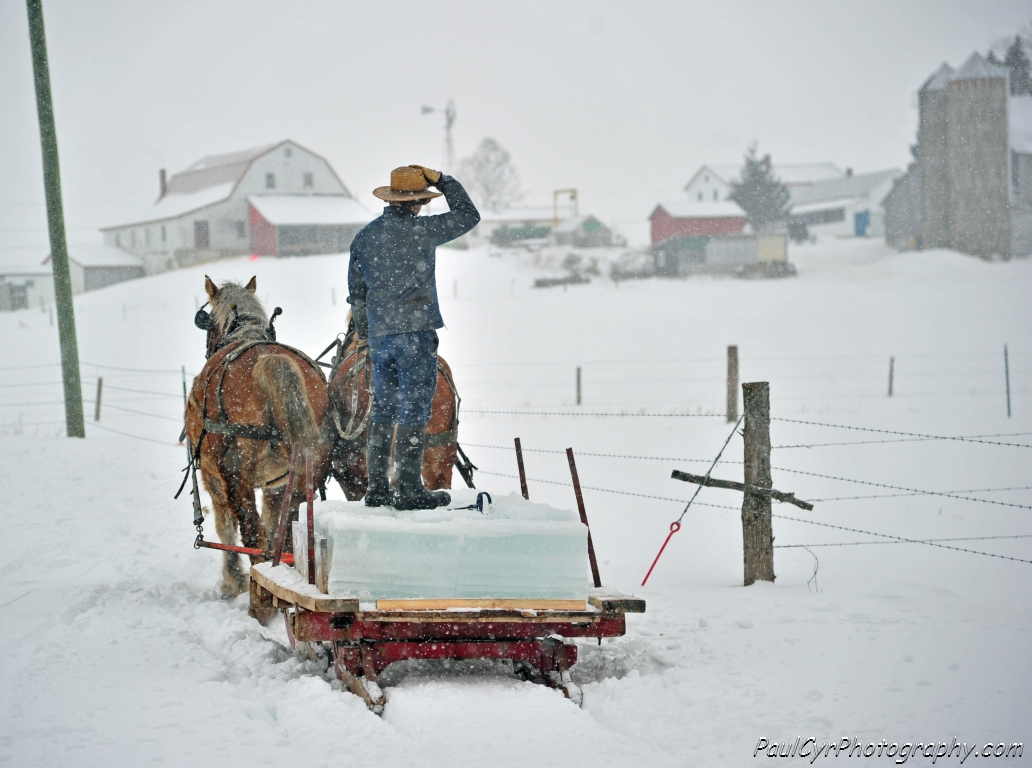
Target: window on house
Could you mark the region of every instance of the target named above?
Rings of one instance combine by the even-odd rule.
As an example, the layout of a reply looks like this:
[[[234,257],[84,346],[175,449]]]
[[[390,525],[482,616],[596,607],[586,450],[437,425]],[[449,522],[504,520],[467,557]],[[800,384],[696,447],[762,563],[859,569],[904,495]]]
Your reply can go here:
[[[703,194],[704,193],[700,192],[698,194],[698,201],[702,201],[703,199]]]
[[[130,241],[131,246],[134,247],[136,246],[137,237],[136,236],[136,230],[132,230],[131,232]]]
[[[305,189],[309,189],[313,188],[314,184],[314,176],[312,172],[307,172],[303,174],[303,186]]]
[[[275,189],[275,177],[274,173],[267,173],[265,179],[265,187],[268,189]]]
[[[246,238],[246,222],[241,220],[236,222],[236,229],[238,238]]]
[[[208,220],[196,220],[194,223],[194,248],[200,250],[208,249],[210,245],[209,224]]]
[[[144,241],[145,245],[149,246],[150,242],[150,232],[149,227],[144,228]]]
[[[120,233],[116,233],[116,246],[120,247],[121,245],[121,240]]]
[[[284,156],[288,158],[292,157],[292,148],[287,146],[284,150]]]
[[[707,184],[709,182],[709,178],[707,174],[705,177],[704,175],[704,180]]]
[[[165,225],[161,225],[161,242],[166,242],[166,229]]]
[[[714,190],[713,193],[713,200],[716,201],[719,199],[718,196],[718,190]]]

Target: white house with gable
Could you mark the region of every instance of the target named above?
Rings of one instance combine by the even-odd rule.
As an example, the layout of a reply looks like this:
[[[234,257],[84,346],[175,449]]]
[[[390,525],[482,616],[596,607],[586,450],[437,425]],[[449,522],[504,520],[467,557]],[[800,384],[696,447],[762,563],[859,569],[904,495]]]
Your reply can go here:
[[[725,201],[731,193],[731,184],[738,181],[744,164],[701,165],[684,188],[689,201],[695,203]],[[773,173],[790,189],[810,185],[818,182],[841,178],[847,175],[834,164],[829,162],[817,162],[813,163],[796,163],[776,164],[772,166]],[[769,163],[769,155],[764,159]]]
[[[260,252],[281,255],[302,255],[310,251],[296,246],[299,237],[317,244],[332,243],[335,249],[347,249],[357,224],[371,220],[324,158],[288,139],[277,143],[233,153],[205,157],[166,180],[164,169],[159,173],[160,195],[152,207],[129,221],[102,229],[105,244],[123,249],[141,259],[148,274],[215,259]],[[287,248],[270,247],[268,226],[262,229],[260,245],[252,241],[253,212],[264,196],[274,196],[281,201],[289,196],[289,225],[294,227],[310,225],[321,227],[319,232],[291,230],[284,236],[293,242]],[[327,231],[335,227],[349,230],[341,236]],[[265,222],[273,226],[273,238],[279,236],[275,222]],[[327,214],[328,210],[336,212],[339,222]],[[327,205],[327,197],[340,204]]]

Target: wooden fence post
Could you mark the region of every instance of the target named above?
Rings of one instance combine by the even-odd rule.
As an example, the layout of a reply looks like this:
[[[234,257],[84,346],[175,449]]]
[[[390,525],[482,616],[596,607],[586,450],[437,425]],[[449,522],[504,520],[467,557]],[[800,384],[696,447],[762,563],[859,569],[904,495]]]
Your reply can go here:
[[[1008,418],[1011,418],[1011,401],[1010,394],[1009,371],[1008,351],[1006,343],[1004,349],[1005,375],[1006,396],[1007,412]]]
[[[516,437],[514,440],[521,489],[521,493],[524,499],[529,500],[529,495],[524,465],[520,438]]]
[[[738,421],[738,380],[739,376],[738,353],[738,349],[736,345],[730,345],[727,349],[727,401],[726,418],[728,423],[732,423]]]
[[[888,396],[891,397],[893,396],[893,390],[894,368],[894,357],[890,357],[889,381],[888,384]]]
[[[95,422],[99,422],[101,413],[102,388],[103,386],[103,377],[98,377],[95,401]]]
[[[771,446],[769,428],[770,417],[769,382],[743,383],[744,427],[744,481],[746,485],[772,489],[770,461]],[[744,561],[744,585],[748,586],[758,580],[774,582],[775,578],[773,563],[773,540],[770,496],[745,491],[743,501],[742,514]]]
[[[579,365],[576,369],[576,404],[581,406],[582,402],[582,379],[581,368]]]

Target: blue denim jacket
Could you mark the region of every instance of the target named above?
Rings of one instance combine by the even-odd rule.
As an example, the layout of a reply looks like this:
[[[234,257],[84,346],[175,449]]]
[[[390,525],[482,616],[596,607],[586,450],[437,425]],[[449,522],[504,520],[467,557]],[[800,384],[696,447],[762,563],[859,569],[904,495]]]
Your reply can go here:
[[[351,245],[348,280],[352,314],[359,338],[437,329],[444,325],[438,301],[435,274],[436,247],[459,237],[472,229],[480,220],[479,213],[460,183],[451,177],[443,175],[436,186],[444,195],[451,210],[440,215],[418,216],[401,206],[387,206],[380,217],[371,222],[356,235]]]

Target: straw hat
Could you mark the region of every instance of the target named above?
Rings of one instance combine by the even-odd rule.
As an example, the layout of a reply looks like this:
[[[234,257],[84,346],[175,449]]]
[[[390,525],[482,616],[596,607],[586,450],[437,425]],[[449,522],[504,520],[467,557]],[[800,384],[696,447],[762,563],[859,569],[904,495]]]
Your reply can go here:
[[[377,187],[372,194],[380,199],[391,202],[408,202],[433,198],[441,196],[441,192],[430,192],[427,181],[421,169],[406,166],[393,169],[391,173],[390,186]]]

